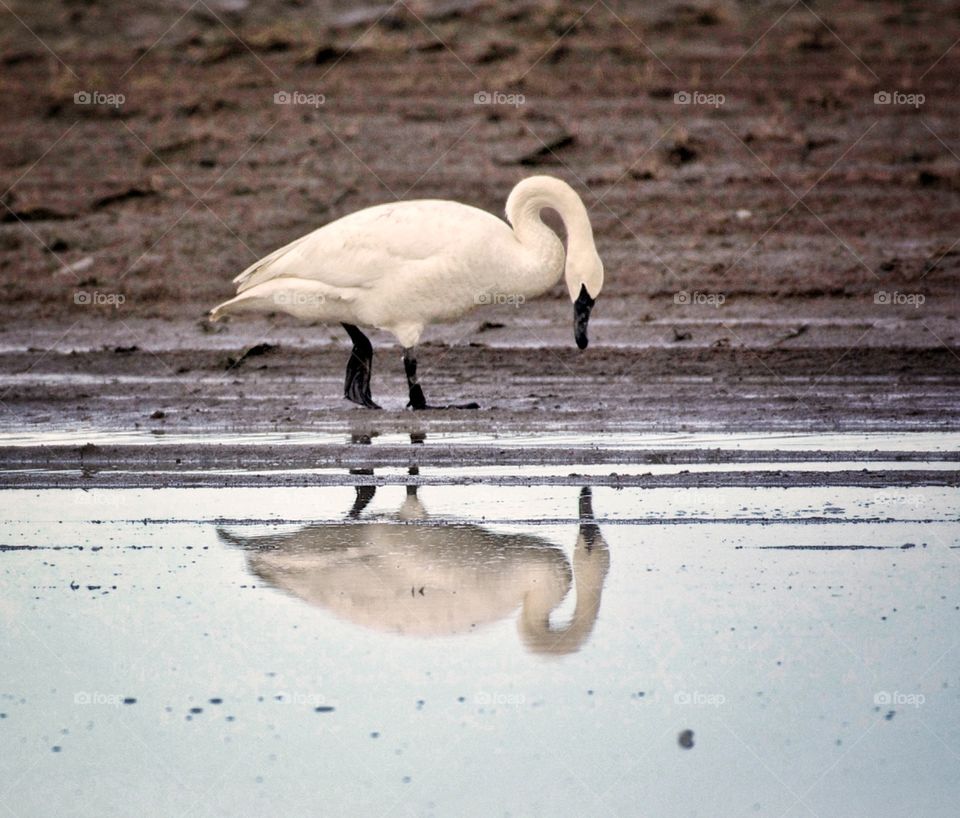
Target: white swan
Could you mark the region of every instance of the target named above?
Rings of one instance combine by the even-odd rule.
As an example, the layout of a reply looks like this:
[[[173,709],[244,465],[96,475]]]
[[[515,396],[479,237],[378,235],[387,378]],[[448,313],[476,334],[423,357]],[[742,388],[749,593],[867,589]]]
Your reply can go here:
[[[230,313],[282,311],[307,320],[343,323],[354,345],[346,373],[344,397],[367,408],[379,408],[370,395],[373,348],[358,324],[392,332],[403,347],[411,408],[429,409],[417,379],[414,348],[427,324],[454,319],[480,304],[519,303],[544,293],[564,275],[574,310],[575,341],[580,349],[586,349],[588,316],[603,285],[604,269],[597,253],[588,214],[579,196],[567,183],[550,176],[532,176],[518,183],[507,198],[506,213],[510,225],[485,211],[450,200],[405,201],[371,207],[336,220],[259,260],[234,279],[239,294],[210,311],[212,321]],[[568,234],[566,255],[561,240],[539,217],[545,207],[558,212]]]
[[[218,528],[220,540],[246,549],[248,570],[268,585],[349,621],[370,628],[406,636],[445,636],[466,634],[519,612],[517,627],[524,644],[531,652],[562,654],[577,651],[589,638],[597,621],[610,560],[608,547],[594,518],[590,488],[582,488],[579,500],[579,527],[572,568],[563,550],[539,536],[502,532],[466,523],[446,526],[432,525],[412,485],[397,515],[362,518],[363,511],[377,490],[372,486],[357,486],[357,498],[346,522],[317,522],[290,533],[240,537]],[[552,624],[550,616],[570,592],[572,578],[576,596],[575,609],[566,624]]]

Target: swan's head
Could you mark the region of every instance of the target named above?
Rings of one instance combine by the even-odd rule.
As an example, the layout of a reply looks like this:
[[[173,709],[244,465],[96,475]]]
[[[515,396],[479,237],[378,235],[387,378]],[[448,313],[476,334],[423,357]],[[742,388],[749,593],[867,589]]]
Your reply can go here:
[[[603,264],[592,245],[587,253],[585,251],[582,258],[568,253],[565,272],[566,281],[571,300],[574,305],[574,334],[577,346],[582,350],[588,346],[587,329],[591,311],[602,288],[604,276]]]
[[[507,217],[521,241],[531,228],[544,229],[539,214],[543,208],[554,209],[560,216],[568,233],[564,274],[571,300],[574,305],[574,327],[576,343],[581,350],[588,346],[587,327],[591,310],[603,286],[604,270],[596,249],[588,213],[580,197],[565,181],[549,176],[532,176],[518,183],[508,197],[506,208]]]

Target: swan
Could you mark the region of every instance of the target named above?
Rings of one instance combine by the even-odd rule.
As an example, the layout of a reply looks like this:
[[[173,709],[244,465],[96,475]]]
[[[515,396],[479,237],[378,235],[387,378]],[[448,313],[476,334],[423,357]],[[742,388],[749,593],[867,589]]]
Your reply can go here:
[[[609,551],[593,515],[590,487],[583,487],[579,500],[579,528],[572,566],[562,550],[539,536],[498,532],[474,524],[432,525],[413,485],[407,488],[406,498],[395,516],[384,518],[360,516],[376,492],[375,486],[358,486],[356,500],[345,522],[315,523],[286,534],[240,537],[218,528],[221,541],[245,549],[249,571],[265,583],[355,624],[404,636],[437,637],[468,633],[518,612],[517,627],[525,648],[536,654],[565,654],[577,651],[590,636],[598,617],[603,587],[609,567]],[[549,617],[568,595],[572,578],[576,595],[575,609],[567,624],[553,625]]]
[[[564,276],[574,311],[574,336],[581,351],[588,346],[587,326],[590,314],[603,285],[604,269],[595,246],[590,220],[581,198],[568,183],[548,175],[528,176],[514,187],[506,201],[507,222],[478,208],[448,200],[400,201],[371,207],[340,218],[280,248],[247,268],[234,279],[238,295],[209,311],[213,322],[228,314],[281,311],[306,320],[342,324],[354,345],[346,369],[344,397],[362,406],[379,410],[370,393],[373,347],[360,325],[392,332],[402,348],[411,409],[447,408],[477,408],[476,404],[448,407],[428,405],[417,377],[416,346],[426,325],[458,318],[479,304],[518,303],[543,294]],[[567,235],[566,253],[559,236],[540,219],[540,212],[550,208],[561,216]]]

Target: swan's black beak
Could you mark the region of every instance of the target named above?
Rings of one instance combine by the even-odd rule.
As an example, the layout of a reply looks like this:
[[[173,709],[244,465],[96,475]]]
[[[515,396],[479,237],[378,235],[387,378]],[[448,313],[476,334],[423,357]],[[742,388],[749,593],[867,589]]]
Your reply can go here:
[[[588,344],[587,328],[591,311],[595,303],[595,299],[591,298],[586,290],[585,285],[581,285],[581,290],[577,299],[574,303],[574,331],[576,343],[579,349],[583,350],[587,348]]]

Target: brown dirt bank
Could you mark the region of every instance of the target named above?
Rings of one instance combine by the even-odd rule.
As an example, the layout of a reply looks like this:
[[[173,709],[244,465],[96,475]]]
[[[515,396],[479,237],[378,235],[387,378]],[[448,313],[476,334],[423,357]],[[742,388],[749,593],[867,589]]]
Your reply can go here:
[[[207,335],[195,324],[206,309],[230,294],[229,278],[253,259],[328,220],[393,197],[453,197],[500,213],[509,188],[524,175],[545,171],[568,179],[585,197],[609,276],[594,322],[595,350],[580,358],[570,350],[569,306],[560,291],[524,309],[521,328],[503,311],[432,332],[422,363],[428,397],[478,399],[487,408],[478,414],[423,420],[431,428],[803,428],[956,429],[960,194],[960,108],[955,104],[960,4],[616,3],[411,2],[387,8],[321,2],[61,3],[43,0],[0,9],[0,106],[0,282],[1,420],[4,429],[84,426],[200,429],[347,428],[359,417],[339,400],[344,352],[338,330],[303,328],[272,318]],[[374,393],[395,408],[406,402],[394,351],[377,359]],[[224,359],[262,340],[282,347],[227,373]],[[324,95],[295,104],[275,104],[277,92]],[[377,422],[402,429],[410,415],[393,412]],[[508,95],[477,105],[479,92]],[[882,92],[901,94],[886,105],[874,101]],[[678,105],[680,92],[706,94]]]
[[[245,2],[62,3],[16,3],[3,13],[0,144],[2,310],[15,316],[81,317],[77,291],[125,296],[121,311],[126,317],[196,313],[229,295],[229,277],[254,258],[332,218],[393,197],[454,197],[500,213],[508,190],[522,175],[545,171],[565,177],[585,195],[609,272],[607,296],[658,298],[684,290],[794,301],[800,315],[808,298],[869,299],[880,289],[953,300],[960,270],[956,228],[960,197],[956,88],[960,4],[838,3],[825,7],[781,3],[411,3],[365,8],[333,3]],[[279,91],[323,94],[324,104],[273,104]],[[875,93],[923,94],[923,104],[874,104]],[[75,93],[123,94],[123,104],[75,104]],[[481,92],[522,95],[523,103],[474,104],[474,95]],[[723,103],[675,104],[680,92],[723,95]]]

